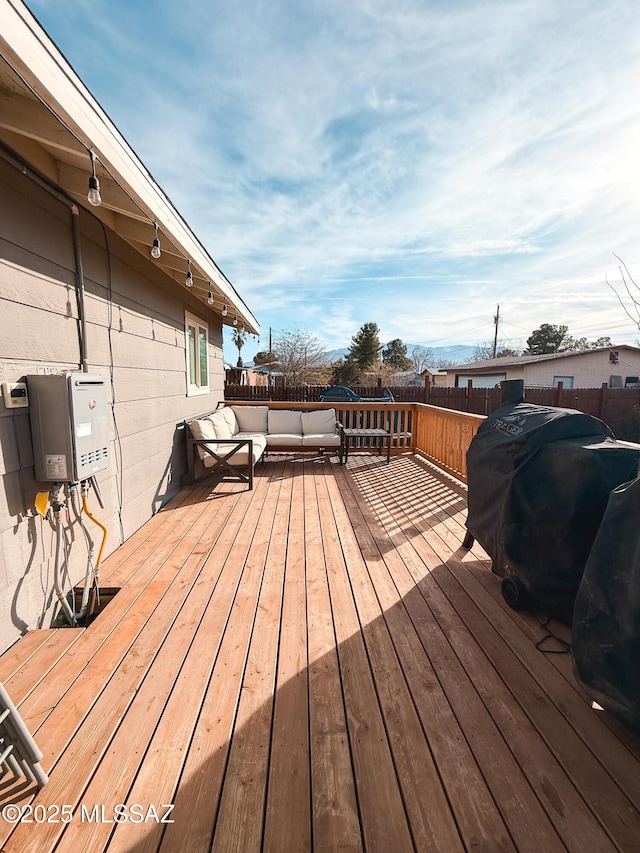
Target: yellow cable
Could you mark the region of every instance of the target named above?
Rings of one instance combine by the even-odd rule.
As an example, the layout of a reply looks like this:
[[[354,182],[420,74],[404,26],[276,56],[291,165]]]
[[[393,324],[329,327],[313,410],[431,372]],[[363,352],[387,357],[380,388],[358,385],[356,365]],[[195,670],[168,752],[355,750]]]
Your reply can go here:
[[[84,493],[82,497],[83,505],[83,509],[85,513],[103,532],[103,536],[98,555],[96,563],[96,569],[100,568],[103,553],[106,542],[108,530],[106,526],[100,522],[97,518],[95,518],[89,509],[86,495]]]

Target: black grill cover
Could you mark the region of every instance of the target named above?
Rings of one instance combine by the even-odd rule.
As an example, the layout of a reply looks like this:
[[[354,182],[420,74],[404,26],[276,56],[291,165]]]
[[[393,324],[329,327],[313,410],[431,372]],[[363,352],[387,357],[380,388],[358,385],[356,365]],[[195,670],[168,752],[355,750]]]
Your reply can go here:
[[[615,489],[610,496],[606,511],[589,557],[575,602],[572,645],[575,673],[599,704],[626,723],[636,734],[640,736],[640,534],[638,524],[640,516],[640,480],[636,479]]]
[[[532,601],[553,615],[570,622],[573,602],[588,555],[612,489],[638,474],[638,450],[615,440],[608,426],[596,418],[574,410],[539,406],[522,402],[502,407],[487,418],[472,441],[467,454],[468,486],[468,530],[492,558],[494,572],[502,576],[515,575],[523,582]]]

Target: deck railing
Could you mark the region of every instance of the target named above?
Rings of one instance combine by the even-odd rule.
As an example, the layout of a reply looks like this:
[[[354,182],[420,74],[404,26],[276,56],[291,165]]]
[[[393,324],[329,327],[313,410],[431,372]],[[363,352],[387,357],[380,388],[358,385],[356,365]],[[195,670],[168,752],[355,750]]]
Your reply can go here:
[[[472,414],[420,403],[326,402],[328,403],[287,401],[228,401],[234,405],[266,405],[273,409],[294,408],[298,410],[305,410],[334,408],[341,423],[347,428],[390,428],[392,453],[412,451],[423,455],[459,479],[466,482],[466,453],[470,443],[478,428],[484,420],[484,416]]]
[[[413,451],[424,455],[459,479],[467,481],[466,452],[481,423],[485,420],[484,416],[459,412],[449,409],[423,404],[414,404],[414,416]]]

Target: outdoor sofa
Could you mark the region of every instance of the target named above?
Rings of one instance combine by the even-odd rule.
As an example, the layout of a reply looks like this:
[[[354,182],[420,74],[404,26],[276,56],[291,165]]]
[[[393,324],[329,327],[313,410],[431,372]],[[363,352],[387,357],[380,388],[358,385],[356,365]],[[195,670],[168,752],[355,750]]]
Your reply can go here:
[[[302,411],[286,409],[271,409],[267,406],[231,406],[222,407],[211,413],[186,420],[188,476],[191,481],[203,473],[210,472],[232,477],[248,483],[249,489],[253,488],[253,473],[255,464],[269,452],[322,452],[334,449],[342,459],[342,426],[336,419],[336,413],[334,408]]]

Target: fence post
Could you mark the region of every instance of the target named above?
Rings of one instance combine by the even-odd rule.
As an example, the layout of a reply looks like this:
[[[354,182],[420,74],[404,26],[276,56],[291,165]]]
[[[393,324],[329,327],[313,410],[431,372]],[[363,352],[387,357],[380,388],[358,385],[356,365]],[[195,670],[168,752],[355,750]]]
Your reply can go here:
[[[555,401],[554,405],[557,407],[560,407],[561,397],[564,386],[562,380],[559,380],[557,386],[556,385]]]
[[[468,414],[469,408],[472,386],[473,388],[473,380],[468,378],[466,389],[466,403],[465,410]]]
[[[606,393],[608,386],[607,382],[602,382],[599,394],[598,409],[598,418],[606,422],[605,413],[605,405]]]

